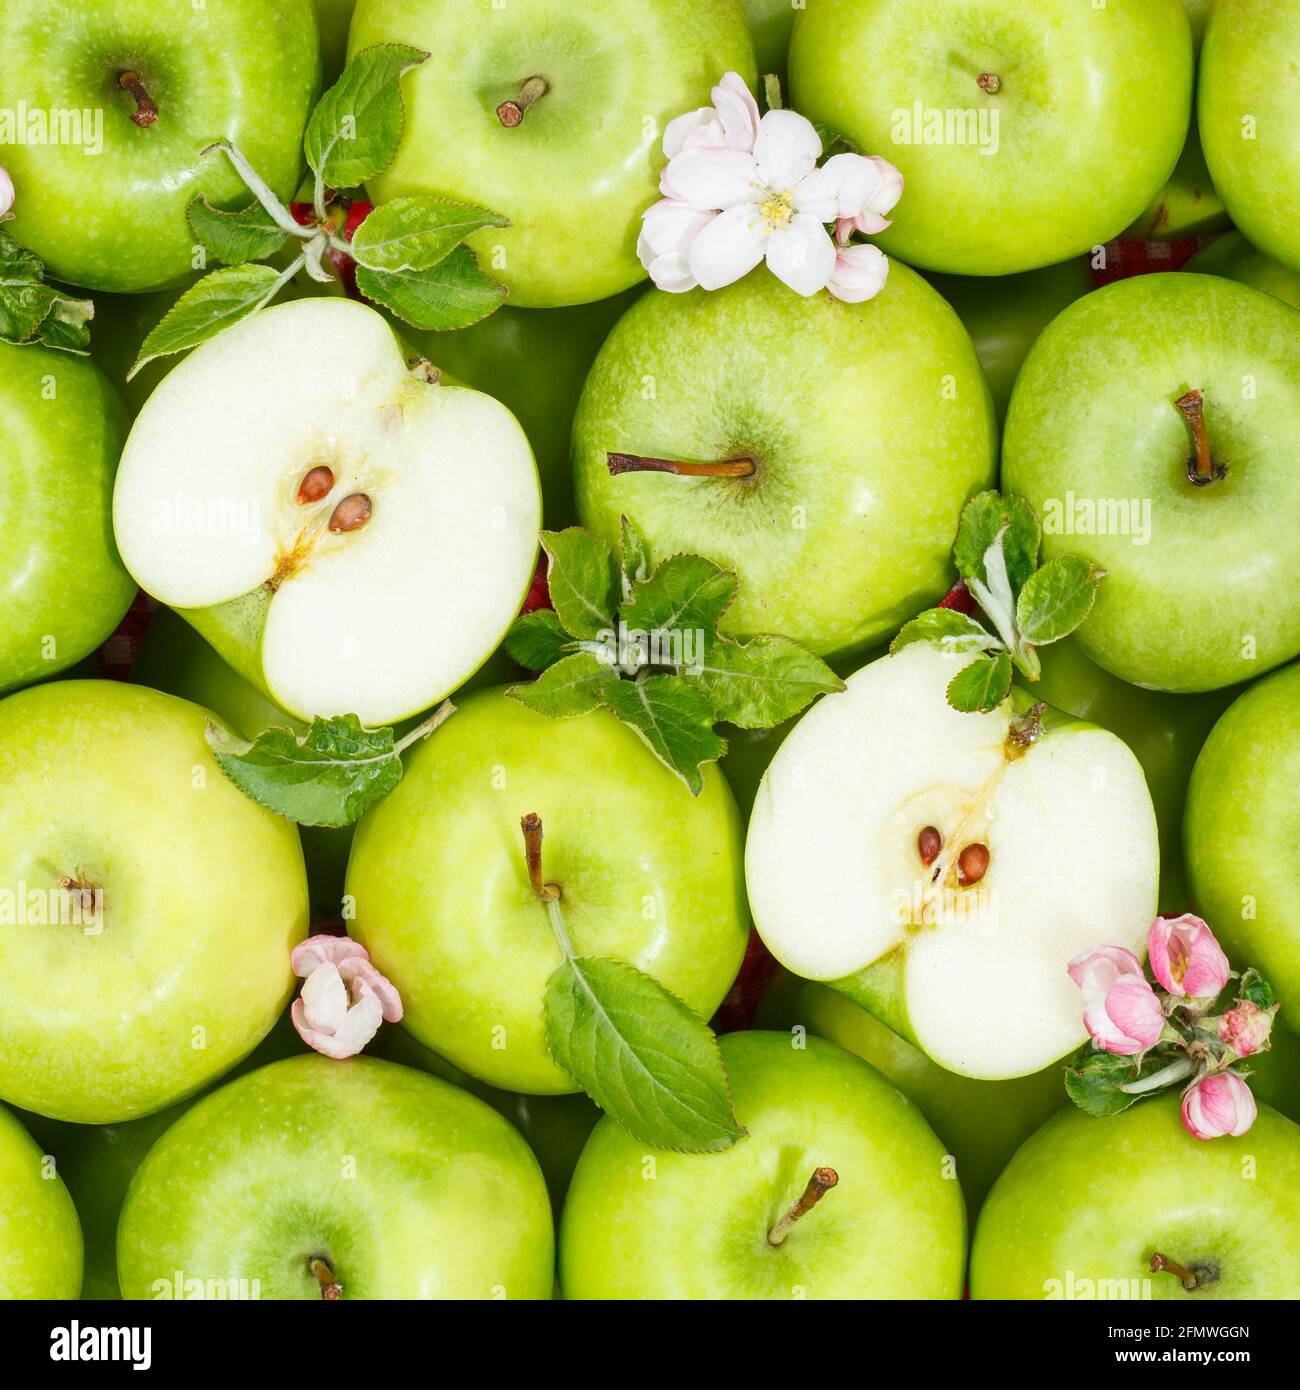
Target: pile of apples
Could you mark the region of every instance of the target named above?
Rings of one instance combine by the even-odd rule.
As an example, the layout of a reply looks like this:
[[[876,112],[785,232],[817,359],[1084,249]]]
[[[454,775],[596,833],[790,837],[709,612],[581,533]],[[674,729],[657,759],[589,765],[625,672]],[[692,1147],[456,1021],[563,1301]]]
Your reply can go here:
[[[15,191],[5,232],[94,309],[90,355],[0,341],[0,1299],[796,1298],[1300,1298],[1300,914],[1292,897],[1300,803],[1300,5],[1293,0],[599,0],[44,0],[5,0],[0,6],[0,112],[55,106],[103,113],[102,150],[6,138],[0,156]],[[447,195],[502,214],[467,245],[508,291],[505,305],[473,327],[427,333],[331,284],[296,274],[274,305],[125,381],[141,341],[195,278],[189,201],[241,209],[249,192],[209,145],[236,144],[285,204],[302,195],[304,123],[348,56],[387,43],[431,55],[402,80],[406,122],[397,157],[356,199]],[[696,796],[608,709],[553,720],[506,694],[525,674],[502,645],[521,608],[550,602],[536,575],[540,531],[579,525],[617,547],[627,516],[656,558],[700,554],[738,578],[725,636],[783,635],[831,663],[844,685],[774,729],[733,729]],[[795,294],[762,266],[723,290],[648,287],[636,247],[641,215],[658,196],[662,132],[728,72],[904,174],[904,196],[875,243],[890,256],[886,288],[863,304]],[[1097,1119],[1068,1104],[1062,1067],[1088,1036],[1068,961],[1103,943],[1143,952],[1151,919],[1193,910],[1283,1001],[1270,1050],[1252,1058],[1259,1117],[1241,1138],[1197,1139],[1180,1124],[1176,1093]],[[548,1045],[542,995],[562,956],[519,831],[533,813],[546,827],[542,865],[578,954],[631,964],[715,1027],[741,1137],[716,1153],[657,1149],[593,1105]],[[962,714],[946,701],[951,655],[889,640],[954,587],[953,544],[968,499],[992,488],[1027,499],[1043,522],[1042,558],[1080,554],[1105,575],[1091,614],[991,711]],[[402,780],[352,827],[302,826],[246,795],[213,760],[208,722],[246,739],[337,715],[403,730],[450,695],[456,713],[405,753]],[[293,947],[322,928],[363,944],[405,1008],[357,1058],[313,1054],[289,1022]],[[619,450],[657,460],[751,460],[743,477],[610,469]],[[990,915],[898,911],[944,876]],[[1007,731],[1032,698],[1050,706],[1041,736],[1012,760]],[[981,144],[926,130],[927,111],[975,112]],[[92,927],[49,918],[49,903],[97,904]],[[1139,241],[1145,274],[1114,278]]]

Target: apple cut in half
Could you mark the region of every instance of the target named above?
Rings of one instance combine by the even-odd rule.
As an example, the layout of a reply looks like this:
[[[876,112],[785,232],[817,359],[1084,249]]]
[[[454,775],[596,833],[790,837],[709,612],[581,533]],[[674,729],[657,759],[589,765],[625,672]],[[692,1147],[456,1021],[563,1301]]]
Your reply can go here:
[[[288,712],[303,718],[353,713],[366,725],[384,725],[425,709],[466,681],[496,648],[520,607],[534,570],[540,522],[540,487],[528,440],[508,408],[486,394],[444,382],[421,360],[409,365],[397,338],[377,311],[343,299],[307,299],[268,309],[205,342],[163,380],[138,415],[120,463],[114,498],[116,541],[129,571],[148,593],[180,612],[228,662]]]
[[[760,785],[749,825],[745,876],[755,923],[772,953],[797,976],[830,982],[950,1071],[990,1080],[1035,1073],[1084,1040],[1082,997],[1066,973],[1069,960],[1093,946],[1111,943],[1141,955],[1158,896],[1157,820],[1138,760],[1118,736],[1034,703],[1017,690],[996,712],[958,713],[945,700],[948,682],[967,660],[916,644],[869,664],[811,709],[779,749]]]

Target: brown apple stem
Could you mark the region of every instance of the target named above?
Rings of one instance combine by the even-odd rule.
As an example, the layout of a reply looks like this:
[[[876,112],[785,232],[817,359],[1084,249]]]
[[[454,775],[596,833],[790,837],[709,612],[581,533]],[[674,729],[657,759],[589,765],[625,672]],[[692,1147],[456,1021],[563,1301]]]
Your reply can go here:
[[[158,108],[151,98],[140,76],[131,70],[120,74],[118,78],[118,87],[132,97],[136,104],[136,109],[130,116],[131,121],[141,128],[152,126],[158,119]]]
[[[1199,389],[1192,388],[1174,403],[1186,421],[1192,436],[1194,451],[1188,467],[1190,481],[1201,486],[1213,481],[1217,473],[1213,464],[1205,421],[1203,396]]]
[[[995,74],[984,72],[977,77],[977,84],[985,93],[994,94],[1000,90],[1000,78]]]
[[[1164,1254],[1157,1252],[1151,1258],[1149,1267],[1152,1273],[1168,1272],[1178,1277],[1184,1289],[1190,1292],[1198,1287],[1199,1279],[1193,1272]]]
[[[537,813],[530,813],[520,818],[525,844],[525,856],[531,888],[538,899],[544,902],[554,902],[560,898],[561,890],[558,884],[543,882],[541,855],[543,834],[541,818]]]
[[[517,96],[513,99],[502,102],[497,108],[496,113],[502,126],[509,129],[516,128],[521,124],[528,109],[549,90],[549,84],[544,77],[533,75],[523,84]]]
[[[337,1301],[343,1298],[343,1286],[337,1280],[333,1271],[327,1260],[322,1257],[312,1257],[309,1262],[310,1271],[316,1278],[320,1286],[322,1301]]]
[[[740,478],[752,476],[756,470],[755,460],[745,457],[706,463],[697,463],[611,452],[607,452],[607,464],[610,474],[614,476],[629,472],[660,472],[689,477]]]
[[[833,1168],[819,1167],[814,1171],[803,1192],[768,1233],[768,1242],[773,1246],[780,1246],[795,1223],[814,1208],[817,1204],[838,1182],[838,1174]]]

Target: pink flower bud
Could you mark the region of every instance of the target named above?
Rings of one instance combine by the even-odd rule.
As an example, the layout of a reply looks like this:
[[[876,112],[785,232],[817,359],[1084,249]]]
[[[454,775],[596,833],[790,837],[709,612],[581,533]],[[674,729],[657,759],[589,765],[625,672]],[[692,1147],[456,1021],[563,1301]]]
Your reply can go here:
[[[1228,1135],[1239,1136],[1249,1130],[1257,1115],[1257,1106],[1249,1087],[1241,1077],[1231,1071],[1205,1075],[1185,1091],[1182,1099],[1181,1116],[1184,1127],[1197,1139],[1207,1140]]]
[[[15,197],[15,192],[11,177],[4,168],[0,166],[0,218],[4,217],[12,208]]]
[[[1262,1010],[1250,1000],[1242,1000],[1218,1019],[1218,1034],[1221,1041],[1240,1057],[1248,1056],[1263,1049],[1270,1037],[1275,1009]]]
[[[1131,1055],[1146,1051],[1159,1039],[1165,1022],[1159,1001],[1145,978],[1141,963],[1131,951],[1113,946],[1101,946],[1081,954],[1069,963],[1068,973],[1084,994],[1084,1024],[1096,1045],[1106,1051],[1123,1055]]]
[[[1148,954],[1153,973],[1163,988],[1180,999],[1212,999],[1222,991],[1231,975],[1229,961],[1206,923],[1190,913],[1176,918],[1157,917],[1149,929]]]
[[[340,1060],[357,1054],[373,1039],[382,1021],[399,1022],[404,1013],[398,990],[371,964],[365,947],[349,938],[322,934],[308,938],[293,949],[291,967],[305,981],[299,998],[293,1001],[291,1017],[294,1027],[307,1044],[324,1055]]]

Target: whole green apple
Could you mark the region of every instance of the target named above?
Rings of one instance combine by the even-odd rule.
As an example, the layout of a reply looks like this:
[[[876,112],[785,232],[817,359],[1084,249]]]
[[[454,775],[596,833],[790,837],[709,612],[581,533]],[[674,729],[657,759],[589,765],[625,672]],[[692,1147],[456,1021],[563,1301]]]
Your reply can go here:
[[[990,398],[970,338],[949,306],[920,277],[895,260],[883,292],[868,302],[849,305],[822,293],[803,299],[763,269],[722,290],[671,294],[651,289],[621,318],[596,358],[575,419],[573,451],[577,504],[583,524],[616,545],[624,513],[638,526],[656,560],[681,552],[699,553],[739,575],[739,594],[721,624],[733,636],[780,633],[831,657],[863,651],[942,594],[951,582],[950,552],[963,504],[993,477],[996,436]],[[706,476],[681,475],[682,465],[705,465]]]
[[[1054,1116],[1016,1153],[985,1202],[974,1234],[970,1270],[971,1296],[976,1299],[1186,1299],[1192,1302],[1225,1299],[1295,1299],[1300,1297],[1300,1127],[1264,1105],[1248,1134],[1205,1141],[1193,1137],[1181,1126],[1177,1094],[1140,1102],[1118,1115],[1097,1119],[1071,1107]],[[1192,1291],[1171,1271],[1151,1272],[1151,1260],[1157,1253],[1179,1264],[1198,1280]]]
[[[1230,231],[1195,253],[1184,268],[1197,273],[1219,275],[1239,282],[1273,295],[1300,310],[1300,275],[1254,248],[1239,231]]]
[[[552,1059],[545,1037],[542,1003],[546,981],[563,959],[544,905],[531,890],[520,820],[533,812],[542,817],[544,879],[559,885],[566,926],[577,955],[620,958],[649,973],[704,1018],[709,1018],[736,975],[747,941],[739,816],[722,774],[710,765],[701,795],[693,799],[632,730],[604,710],[558,721],[536,713],[497,688],[473,693],[437,733],[414,750],[401,783],[358,822],[345,889],[357,917],[350,930],[402,994],[405,1025],[417,1039],[478,1079],[509,1090],[540,1094],[572,1093],[579,1087]]]
[[[112,536],[111,501],[115,473],[126,433],[126,411],[102,372],[88,361],[40,346],[0,344],[0,529],[6,540],[0,551],[0,593],[6,618],[0,628],[0,693],[69,668],[107,638],[129,606],[136,587],[122,563]]]
[[[1295,79],[1300,58],[1300,7],[1267,0],[1217,0],[1206,31],[1199,70],[1198,121],[1208,166],[1233,222],[1256,248],[1300,273],[1300,232],[1295,213],[1300,201],[1300,83]]]
[[[959,1186],[941,1145],[917,1108],[876,1069],[822,1038],[744,1031],[719,1040],[745,1137],[724,1153],[696,1154],[651,1151],[607,1117],[598,1124],[579,1161],[560,1226],[560,1283],[568,1299],[955,1299],[961,1296],[965,1253],[965,1213]]]
[[[109,1123],[144,1116],[200,1089],[251,1051],[270,1029],[292,992],[291,950],[307,929],[307,889],[295,827],[245,797],[221,772],[204,742],[206,710],[159,692],[109,681],[58,681],[23,691],[0,702],[0,1036],[0,1097],[27,1110],[80,1123]]]
[[[977,1080],[946,1070],[834,988],[781,972],[767,988],[754,1021],[759,1028],[801,1029],[832,1042],[872,1064],[914,1102],[953,1158],[972,1223],[991,1186],[1019,1145],[1066,1102],[1062,1066],[1054,1064],[1028,1076],[1002,1081]]]
[[[1291,883],[1297,830],[1300,825],[1300,665],[1292,665],[1252,686],[1229,707],[1205,742],[1191,775],[1184,824],[1184,849],[1194,905],[1222,940],[1235,969],[1254,965],[1269,979],[1283,1005],[1279,1018],[1300,1031],[1300,924]]]
[[[1014,388],[1003,440],[1002,488],[1025,496],[1043,520],[1043,555],[1080,554],[1107,572],[1093,610],[1076,637],[1088,656],[1123,679],[1148,688],[1187,693],[1214,689],[1252,678],[1300,652],[1300,610],[1283,599],[1300,564],[1300,529],[1279,522],[1300,510],[1300,313],[1271,296],[1221,278],[1180,272],[1139,276],[1110,284],[1077,301],[1056,318],[1033,347]]]
[[[219,208],[243,208],[252,197],[222,152],[203,153],[217,140],[235,144],[281,200],[291,197],[303,167],[302,134],[320,89],[319,39],[311,0],[222,0],[221,4],[197,5],[190,0],[8,0],[0,10],[0,113],[0,144],[16,190],[13,237],[38,255],[54,278],[98,290],[139,292],[179,282],[194,271],[194,239],[184,213],[200,193]]]
[[[490,229],[468,239],[485,269],[508,286],[511,304],[533,309],[579,304],[616,294],[646,278],[635,250],[643,212],[657,198],[664,128],[673,118],[708,104],[710,89],[731,69],[753,86],[756,76],[753,49],[738,0],[603,0],[599,6],[577,6],[569,0],[473,0],[359,0],[350,32],[349,53],[380,43],[405,43],[434,55],[402,83],[408,114],[397,160],[367,187],[376,204],[409,195],[435,193],[483,205],[511,219],[509,229]]]
[[[1109,3],[1030,5],[1011,0],[812,0],[797,18],[789,56],[793,105],[815,122],[825,123],[865,152],[886,157],[902,171],[907,185],[890,227],[875,238],[883,249],[921,267],[970,275],[1005,275],[1056,263],[1108,241],[1137,217],[1173,171],[1188,132],[1194,68],[1190,27],[1181,0],[1113,0]]]
[[[23,1125],[0,1105],[0,1301],[77,1299],[82,1283],[83,1247],[78,1215],[65,1184]]]
[[[547,1192],[535,1159],[519,1134],[490,1107],[456,1087],[413,1069],[366,1057],[340,1062],[313,1055],[280,1061],[222,1087],[193,1106],[152,1148],[131,1182],[118,1231],[118,1269],[126,1299],[208,1296],[273,1299],[549,1299],[553,1280],[553,1227]]]

